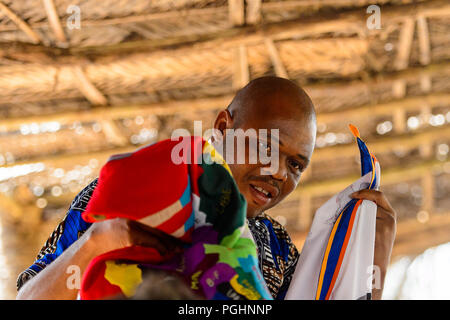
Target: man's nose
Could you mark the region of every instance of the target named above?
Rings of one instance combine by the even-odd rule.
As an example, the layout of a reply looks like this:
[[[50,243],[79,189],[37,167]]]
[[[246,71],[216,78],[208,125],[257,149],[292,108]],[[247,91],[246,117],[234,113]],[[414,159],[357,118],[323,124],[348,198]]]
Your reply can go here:
[[[269,174],[273,179],[281,182],[285,182],[287,180],[288,174],[288,169],[286,163],[282,157],[280,157],[278,165],[273,168],[271,168],[268,166],[263,169],[266,170],[266,174]]]
[[[272,175],[272,177],[275,181],[276,180],[283,182],[285,182],[287,179],[287,170],[283,169],[280,167],[278,171],[274,172],[276,173]]]

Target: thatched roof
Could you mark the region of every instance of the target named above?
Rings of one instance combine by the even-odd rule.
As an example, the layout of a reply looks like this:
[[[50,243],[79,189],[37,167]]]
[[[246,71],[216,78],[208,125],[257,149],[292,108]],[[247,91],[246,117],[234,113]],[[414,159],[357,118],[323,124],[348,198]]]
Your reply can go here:
[[[217,111],[227,106],[236,90],[252,79],[266,75],[276,75],[288,78],[303,86],[313,99],[318,112],[319,131],[316,151],[299,189],[273,212],[300,241],[317,206],[359,174],[356,150],[347,128],[349,122],[356,124],[381,163],[383,172],[382,183],[406,228],[399,227],[398,253],[409,253],[437,243],[450,240],[444,231],[450,224],[450,165],[447,157],[450,140],[450,22],[450,5],[448,1],[380,0],[298,0],[294,1],[226,0],[121,1],[64,0],[24,1],[0,0],[0,192],[3,210],[13,219],[24,221],[23,210],[33,210],[37,222],[61,218],[71,199],[85,184],[96,176],[101,165],[111,154],[133,150],[139,145],[169,137],[174,128],[185,127],[192,130],[193,120],[203,120],[204,130],[211,126]],[[376,4],[381,8],[381,29],[368,30],[366,7]],[[414,239],[407,234],[418,228],[436,236],[401,247]],[[66,11],[74,5],[79,7],[81,15],[81,29],[69,29],[73,12]]]

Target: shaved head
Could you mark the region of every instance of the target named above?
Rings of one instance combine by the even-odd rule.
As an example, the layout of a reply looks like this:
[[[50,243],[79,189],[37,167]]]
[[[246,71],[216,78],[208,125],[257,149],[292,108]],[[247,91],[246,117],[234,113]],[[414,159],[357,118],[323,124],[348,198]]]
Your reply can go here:
[[[225,135],[238,129],[245,131],[266,129],[269,134],[275,130],[279,133],[279,139],[276,143],[278,147],[278,171],[265,175],[261,174],[262,169],[267,169],[270,165],[259,163],[228,163],[240,191],[247,201],[247,217],[253,217],[277,204],[297,187],[302,173],[308,165],[315,145],[316,129],[316,117],[313,104],[306,92],[292,81],[277,77],[262,77],[252,81],[243,88],[239,90],[226,110],[222,110],[217,117],[213,127]],[[222,141],[225,152],[232,150],[237,153],[236,143],[232,146]],[[249,147],[245,146],[246,158],[250,154]]]
[[[266,112],[270,114],[276,113],[280,116],[287,115],[292,116],[293,112],[297,119],[303,118],[310,121],[315,121],[315,112],[313,104],[310,98],[303,89],[291,81],[283,78],[269,76],[255,79],[248,83],[246,86],[239,90],[228,107],[228,109],[233,118],[235,127],[239,127],[249,117],[254,117],[255,113]]]

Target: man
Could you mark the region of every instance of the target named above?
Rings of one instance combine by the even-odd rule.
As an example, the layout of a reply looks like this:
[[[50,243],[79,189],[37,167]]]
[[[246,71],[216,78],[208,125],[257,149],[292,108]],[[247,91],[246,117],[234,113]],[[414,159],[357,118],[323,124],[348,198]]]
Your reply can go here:
[[[313,105],[307,94],[290,80],[274,77],[263,77],[252,81],[245,87],[239,91],[227,109],[219,113],[213,126],[225,136],[228,129],[275,129],[279,129],[278,154],[278,170],[267,175],[261,173],[261,169],[268,166],[258,162],[251,165],[248,160],[243,164],[228,164],[240,191],[246,199],[248,204],[247,213],[249,226],[258,248],[259,264],[269,289],[275,299],[283,299],[287,290],[298,259],[299,254],[286,231],[281,225],[265,214],[266,210],[275,206],[297,187],[302,173],[307,167],[311,158],[315,143],[316,129],[316,119]],[[66,287],[67,279],[70,275],[65,272],[70,266],[75,265],[83,271],[92,258],[108,251],[132,245],[152,246],[163,254],[175,250],[180,250],[179,243],[173,238],[157,230],[144,231],[137,222],[119,218],[96,223],[92,226],[81,219],[81,214],[84,210],[97,183],[96,179],[73,200],[67,215],[50,237],[38,256],[38,260],[20,275],[18,281],[18,299],[76,299],[77,291]],[[382,192],[366,190],[354,194],[354,198],[372,200],[378,205],[374,264],[379,266],[383,283],[393,244],[396,226],[396,214]],[[373,290],[373,299],[381,299],[382,288]],[[227,142],[223,139],[223,151],[227,152]],[[271,146],[269,141],[267,146],[269,153]],[[246,155],[250,152],[246,143]]]

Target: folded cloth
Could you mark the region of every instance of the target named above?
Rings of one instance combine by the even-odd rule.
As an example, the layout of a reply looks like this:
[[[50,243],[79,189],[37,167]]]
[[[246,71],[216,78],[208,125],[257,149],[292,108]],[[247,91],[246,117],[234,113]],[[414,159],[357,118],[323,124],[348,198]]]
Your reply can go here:
[[[363,189],[378,189],[380,182],[380,166],[375,156],[370,153],[365,143],[361,140],[358,130],[350,124],[350,128],[356,139],[360,151],[361,163],[361,178],[335,196],[330,199],[316,211],[312,224],[304,245],[288,291],[285,299],[309,300],[370,299],[372,288],[372,278],[377,207],[372,201],[351,199],[349,195],[354,192]]]
[[[179,141],[165,140],[130,153],[112,156],[101,170],[96,188],[82,217],[85,221],[93,223],[119,217],[131,219],[160,230],[185,242],[183,253],[162,256],[153,248],[133,246],[111,251],[96,257],[90,262],[83,275],[80,292],[80,299],[107,299],[121,294],[131,298],[142,281],[142,273],[147,269],[158,269],[180,274],[194,293],[207,299],[272,299],[258,266],[255,244],[246,223],[246,200],[240,193],[227,165],[211,144],[197,137],[181,137]]]

